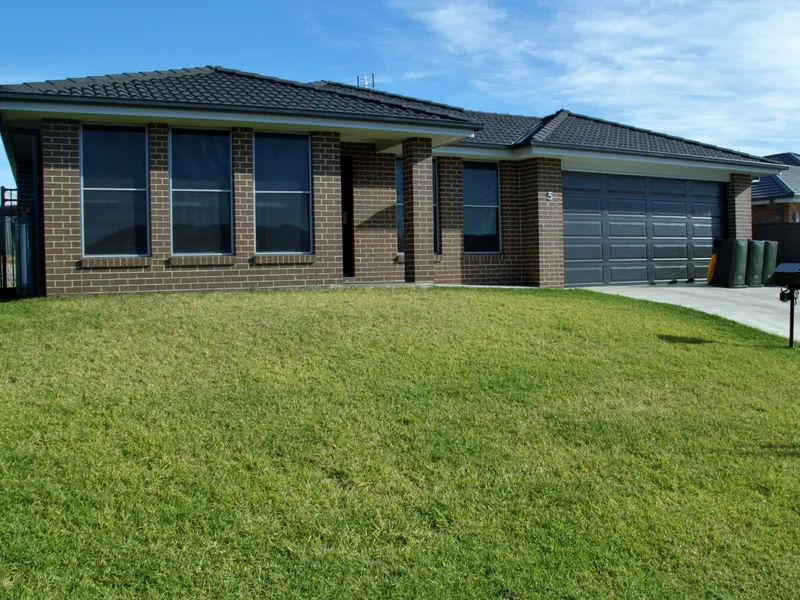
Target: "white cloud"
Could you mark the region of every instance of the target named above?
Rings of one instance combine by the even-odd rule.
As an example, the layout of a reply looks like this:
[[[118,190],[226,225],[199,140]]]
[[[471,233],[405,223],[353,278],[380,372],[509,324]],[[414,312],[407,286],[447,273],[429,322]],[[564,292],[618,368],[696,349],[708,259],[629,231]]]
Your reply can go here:
[[[540,115],[564,107],[600,117],[757,153],[800,148],[800,72],[793,59],[800,54],[800,4],[794,0],[691,0],[610,0],[600,3],[589,0],[565,0],[554,6],[494,2],[490,0],[445,0],[435,5],[401,1],[392,3],[422,28],[404,42],[415,50],[404,54],[405,69],[419,71],[446,67],[458,73],[478,92],[503,105],[503,109]],[[488,101],[478,108],[492,109]]]

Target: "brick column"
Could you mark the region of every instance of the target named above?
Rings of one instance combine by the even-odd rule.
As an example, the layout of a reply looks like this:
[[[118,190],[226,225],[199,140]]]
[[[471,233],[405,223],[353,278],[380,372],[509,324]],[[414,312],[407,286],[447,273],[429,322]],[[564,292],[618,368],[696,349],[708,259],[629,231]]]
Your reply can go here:
[[[535,158],[523,161],[520,174],[521,200],[520,222],[521,234],[521,278],[523,285],[530,285],[542,287],[564,287],[563,229],[561,163],[560,159]],[[552,193],[552,199],[548,199],[548,193]]]
[[[341,283],[343,275],[341,195],[341,146],[339,133],[331,132],[312,132],[311,139],[313,185],[314,263],[317,276],[317,285],[328,285]]]
[[[80,293],[80,275],[75,266],[81,258],[81,216],[79,158],[79,125],[77,121],[69,120],[45,119],[42,126],[41,138],[42,144],[44,242],[45,250],[46,294],[50,296],[71,293]]]
[[[149,162],[150,216],[151,252],[154,270],[163,270],[166,262],[171,254],[170,208],[169,197],[170,192],[169,175],[169,129],[167,124],[148,124]]]
[[[732,173],[730,177],[730,181],[727,187],[727,238],[744,240],[752,238],[752,213],[751,190],[751,177],[747,174]]]
[[[254,194],[253,165],[253,131],[249,128],[233,128],[232,132],[233,164],[233,189],[235,246],[236,262],[243,269],[249,262],[250,258],[255,252]]]
[[[433,211],[432,148],[430,139],[422,138],[410,138],[403,141],[403,166],[404,266],[406,282],[434,282],[433,266]]]

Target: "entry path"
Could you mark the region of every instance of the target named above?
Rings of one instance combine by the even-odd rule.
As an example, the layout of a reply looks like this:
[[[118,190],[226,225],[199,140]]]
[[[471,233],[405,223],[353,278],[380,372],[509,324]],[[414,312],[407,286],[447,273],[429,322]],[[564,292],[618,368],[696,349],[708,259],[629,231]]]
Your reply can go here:
[[[779,287],[723,288],[698,284],[672,284],[674,285],[610,286],[585,288],[598,292],[682,306],[720,316],[771,333],[788,337],[789,311],[789,304],[779,302]],[[800,318],[796,324],[800,327]]]

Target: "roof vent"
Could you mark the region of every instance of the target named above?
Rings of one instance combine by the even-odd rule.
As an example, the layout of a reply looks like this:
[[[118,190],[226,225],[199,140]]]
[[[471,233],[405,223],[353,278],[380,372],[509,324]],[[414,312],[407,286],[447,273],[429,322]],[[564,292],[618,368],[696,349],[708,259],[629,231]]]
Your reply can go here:
[[[375,88],[374,79],[374,74],[365,74],[363,75],[357,75],[357,86],[363,88]]]

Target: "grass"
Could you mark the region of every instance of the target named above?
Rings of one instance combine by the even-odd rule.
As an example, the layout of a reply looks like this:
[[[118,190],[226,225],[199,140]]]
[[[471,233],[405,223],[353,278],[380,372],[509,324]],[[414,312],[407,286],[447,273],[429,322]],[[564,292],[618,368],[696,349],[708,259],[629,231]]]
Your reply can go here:
[[[41,299],[0,305],[0,595],[12,598],[680,598],[794,597],[800,588],[800,409],[798,398],[800,352],[785,349],[785,340],[690,310],[580,291],[436,289],[306,292]]]

